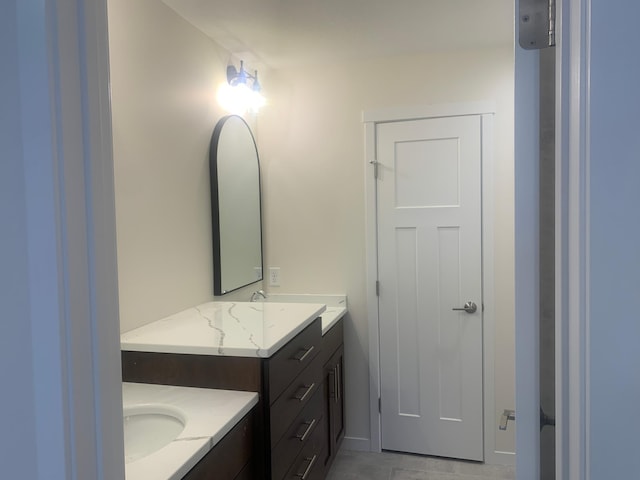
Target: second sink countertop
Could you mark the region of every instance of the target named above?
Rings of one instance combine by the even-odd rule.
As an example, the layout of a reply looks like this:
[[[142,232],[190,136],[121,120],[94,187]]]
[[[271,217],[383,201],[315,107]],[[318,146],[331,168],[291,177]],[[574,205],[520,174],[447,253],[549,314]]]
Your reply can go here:
[[[160,449],[139,459],[125,464],[126,480],[142,480],[152,478],[158,480],[176,480],[181,478],[225,436],[258,402],[258,393],[234,391],[133,383],[125,383],[123,385],[123,407],[168,405],[181,411],[185,416],[186,424],[184,430],[172,441]]]
[[[272,355],[325,311],[326,305],[311,303],[239,302],[209,302],[185,310],[122,334],[121,350],[167,353],[177,353],[268,358]]]

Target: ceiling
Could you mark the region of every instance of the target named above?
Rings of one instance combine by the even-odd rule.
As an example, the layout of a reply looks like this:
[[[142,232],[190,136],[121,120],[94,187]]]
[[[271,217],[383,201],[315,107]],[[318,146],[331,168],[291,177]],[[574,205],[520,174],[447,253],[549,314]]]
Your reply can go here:
[[[511,45],[513,41],[513,0],[161,0],[192,24],[235,55],[251,64],[276,68],[408,54],[475,48],[485,48]]]

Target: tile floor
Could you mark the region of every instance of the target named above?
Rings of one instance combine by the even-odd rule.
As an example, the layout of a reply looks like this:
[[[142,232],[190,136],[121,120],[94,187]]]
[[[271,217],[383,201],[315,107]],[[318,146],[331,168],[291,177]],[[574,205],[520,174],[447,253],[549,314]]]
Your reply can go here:
[[[379,453],[359,452],[340,450],[328,475],[326,480],[497,480],[515,480],[515,467],[486,465],[473,462],[460,461],[438,458],[385,452]]]

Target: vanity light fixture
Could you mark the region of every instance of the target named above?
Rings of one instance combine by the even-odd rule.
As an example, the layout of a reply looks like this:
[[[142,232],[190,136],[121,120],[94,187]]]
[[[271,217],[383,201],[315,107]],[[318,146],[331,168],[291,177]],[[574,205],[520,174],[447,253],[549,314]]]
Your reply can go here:
[[[247,72],[244,67],[244,63],[242,60],[238,71],[234,65],[227,65],[227,83],[219,88],[217,97],[221,106],[231,113],[239,115],[243,115],[248,111],[253,111],[255,114],[266,102],[265,98],[260,94],[261,86],[258,80],[258,73],[255,69],[253,75]]]
[[[254,75],[249,74],[244,68],[244,63],[241,59],[239,72],[234,65],[227,65],[227,80],[230,86],[238,86],[245,85],[249,88],[248,81],[252,81],[250,89],[255,92],[260,92],[261,86],[258,80],[258,74],[257,70],[254,70]]]

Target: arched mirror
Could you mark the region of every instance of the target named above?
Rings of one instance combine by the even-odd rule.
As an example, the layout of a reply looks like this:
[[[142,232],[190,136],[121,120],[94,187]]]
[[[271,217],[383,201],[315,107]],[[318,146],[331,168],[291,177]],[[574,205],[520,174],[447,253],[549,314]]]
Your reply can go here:
[[[260,179],[259,161],[255,140],[247,123],[239,116],[231,115],[223,118],[217,123],[212,135],[210,149],[210,169],[213,248],[214,294],[221,295],[258,281],[262,280],[262,243],[261,220]]]

